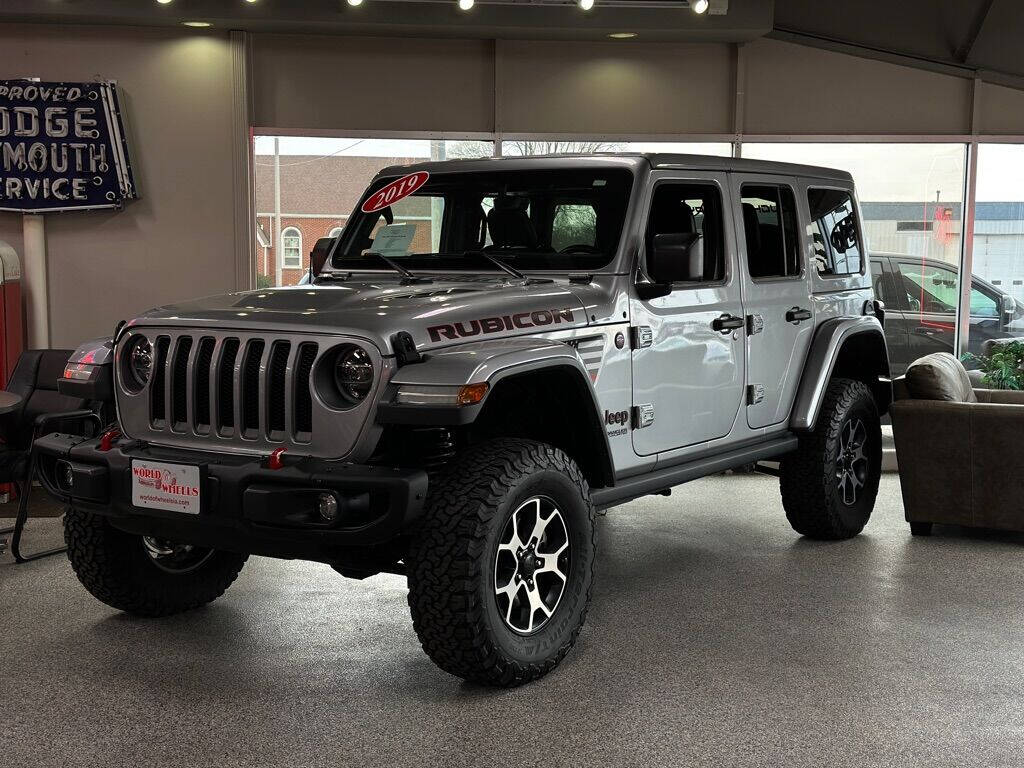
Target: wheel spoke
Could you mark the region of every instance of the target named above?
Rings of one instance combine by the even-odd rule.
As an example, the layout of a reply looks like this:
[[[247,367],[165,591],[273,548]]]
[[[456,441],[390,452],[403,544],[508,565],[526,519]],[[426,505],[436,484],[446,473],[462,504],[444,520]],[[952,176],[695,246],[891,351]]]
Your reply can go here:
[[[531,541],[539,542],[541,541],[548,526],[557,516],[561,522],[561,515],[558,509],[554,508],[546,518],[542,516],[538,500],[537,516],[535,525],[530,537]]]
[[[851,473],[843,472],[840,486],[843,496],[843,501],[848,505],[852,504],[856,499],[856,493],[851,481]]]
[[[514,599],[522,584],[521,582],[517,582],[514,574],[503,587],[497,588],[495,590],[495,595],[504,595],[509,598],[510,602]]]
[[[546,557],[543,567],[539,568],[536,573],[541,574],[550,573],[560,578],[563,582],[567,582],[567,576],[561,570],[558,564],[558,558],[547,559]]]
[[[539,610],[545,615],[545,622],[552,615],[552,611],[548,609],[540,595],[539,590],[535,587],[527,589],[530,612],[529,622],[527,632],[533,631],[536,612]]]

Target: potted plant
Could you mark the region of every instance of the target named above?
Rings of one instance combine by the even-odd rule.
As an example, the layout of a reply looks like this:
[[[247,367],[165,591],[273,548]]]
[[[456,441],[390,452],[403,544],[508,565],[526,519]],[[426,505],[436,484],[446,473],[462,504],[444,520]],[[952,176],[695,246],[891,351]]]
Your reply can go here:
[[[982,383],[991,389],[1024,390],[1024,341],[1013,340],[990,345],[989,353],[978,356],[970,355],[971,360],[983,374]]]

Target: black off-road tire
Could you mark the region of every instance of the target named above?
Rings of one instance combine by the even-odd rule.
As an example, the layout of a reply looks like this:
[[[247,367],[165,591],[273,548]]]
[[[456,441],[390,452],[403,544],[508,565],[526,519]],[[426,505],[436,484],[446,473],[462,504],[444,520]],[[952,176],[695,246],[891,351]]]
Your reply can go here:
[[[810,538],[826,540],[846,539],[859,534],[870,518],[877,494],[881,473],[882,454],[880,420],[876,404],[870,389],[861,381],[836,377],[828,386],[814,431],[800,437],[799,447],[796,451],[783,457],[780,463],[780,489],[787,518],[795,531]],[[840,435],[845,425],[857,420],[864,424],[867,439],[863,449],[867,459],[867,471],[863,486],[853,505],[844,502],[838,481],[840,466]]]
[[[545,444],[521,439],[501,439],[476,445],[447,466],[430,491],[424,518],[409,552],[409,602],[416,632],[426,653],[439,667],[456,676],[488,685],[512,687],[540,678],[556,667],[571,649],[584,622],[590,602],[596,544],[594,513],[587,482],[576,463],[562,451]],[[547,622],[531,634],[518,634],[507,625],[494,593],[497,548],[505,526],[516,509],[538,495],[552,500],[566,520],[571,559],[564,593]]]
[[[183,573],[171,573],[158,567],[146,552],[141,536],[126,533],[111,527],[103,517],[69,507],[66,512],[64,531],[68,557],[79,580],[92,595],[113,608],[140,616],[151,617],[165,616],[197,608],[221,596],[237,577],[248,556],[240,554],[218,550],[194,569]]]

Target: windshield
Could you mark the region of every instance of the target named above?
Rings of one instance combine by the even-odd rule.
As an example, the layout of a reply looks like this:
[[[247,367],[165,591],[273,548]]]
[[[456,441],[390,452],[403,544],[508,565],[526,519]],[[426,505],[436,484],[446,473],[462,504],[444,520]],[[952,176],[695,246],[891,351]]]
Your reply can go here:
[[[408,269],[498,270],[500,266],[480,256],[483,251],[516,270],[593,271],[606,267],[615,255],[621,235],[633,181],[630,170],[618,169],[509,171],[432,174],[424,181],[415,174],[399,179],[381,179],[370,188],[344,234],[331,264],[336,270],[381,269],[381,255]],[[398,185],[397,200],[371,213],[365,212],[385,203]],[[401,197],[408,188],[416,190]]]

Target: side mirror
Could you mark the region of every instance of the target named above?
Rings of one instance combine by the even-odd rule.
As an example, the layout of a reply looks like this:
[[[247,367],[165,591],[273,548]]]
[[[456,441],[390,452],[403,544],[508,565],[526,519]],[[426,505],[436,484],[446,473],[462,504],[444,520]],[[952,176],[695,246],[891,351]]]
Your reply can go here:
[[[647,268],[652,280],[657,283],[693,282],[701,280],[703,276],[703,243],[700,235],[695,233],[680,233],[678,234],[662,234],[654,236],[647,262]]]
[[[1015,299],[1008,294],[1003,294],[1000,300],[1001,308],[1003,313],[1007,319],[1012,319],[1016,313],[1017,307],[1017,303]]]
[[[311,277],[316,277],[322,271],[334,242],[335,238],[329,237],[317,239],[317,241],[310,253],[310,271]]]

